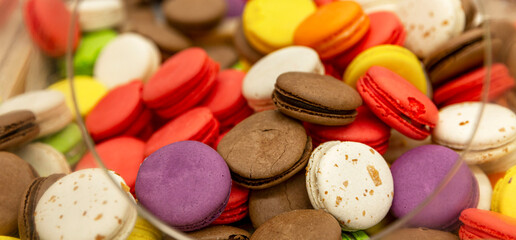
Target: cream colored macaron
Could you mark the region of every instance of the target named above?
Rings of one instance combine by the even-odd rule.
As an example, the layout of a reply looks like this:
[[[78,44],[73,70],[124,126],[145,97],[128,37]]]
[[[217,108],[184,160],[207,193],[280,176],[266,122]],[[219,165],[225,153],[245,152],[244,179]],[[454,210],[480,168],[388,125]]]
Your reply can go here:
[[[85,32],[88,32],[102,29],[115,27],[121,24],[125,19],[125,11],[122,0],[83,0],[79,2],[78,8],[79,22],[81,30]],[[68,7],[72,12],[75,0],[68,3]]]
[[[160,64],[160,54],[157,46],[150,40],[138,34],[132,33],[125,33],[119,35],[105,46],[100,53],[94,67],[94,77],[109,89],[136,79],[147,81],[158,68]]]
[[[372,148],[361,143],[351,142],[330,141],[322,144],[313,151],[308,164],[306,180],[308,194],[314,209],[322,209],[333,215],[339,222],[344,231],[355,231],[369,228],[380,222],[387,214],[391,206],[393,198],[393,179],[388,165],[379,153]]]
[[[493,187],[492,187],[488,177],[482,169],[477,166],[473,165],[472,165],[467,166],[469,167],[475,178],[478,184],[479,192],[479,199],[478,204],[476,208],[486,210],[490,210],[491,206],[491,200],[493,191]]]
[[[67,162],[65,156],[50,145],[38,142],[28,144],[21,148],[16,150],[15,154],[30,164],[36,171],[40,177],[46,177],[52,174],[57,174],[62,173],[66,174],[71,173],[71,169]]]

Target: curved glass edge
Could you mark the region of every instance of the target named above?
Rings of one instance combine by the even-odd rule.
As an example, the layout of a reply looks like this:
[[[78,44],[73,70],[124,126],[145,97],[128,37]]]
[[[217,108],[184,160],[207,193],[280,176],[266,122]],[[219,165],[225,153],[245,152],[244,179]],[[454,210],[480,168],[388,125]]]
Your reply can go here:
[[[433,193],[424,200],[421,204],[408,214],[402,218],[396,220],[383,229],[378,233],[371,237],[371,239],[381,239],[397,229],[405,227],[409,221],[422,211],[426,206],[432,202],[452,179],[464,161],[461,157],[455,164]],[[181,231],[177,230],[163,222],[143,207],[132,201],[140,216],[146,219],[159,229],[165,234],[178,240],[187,240],[192,239]],[[485,52],[485,60],[484,64],[487,69],[487,73],[484,79],[484,85],[482,91],[482,103],[488,102],[488,94],[490,82],[490,76],[492,61],[492,54],[490,30],[489,24],[484,24],[484,38],[487,42]],[[73,47],[72,36],[74,24],[70,25],[67,47],[66,62],[66,71],[70,84],[74,105],[74,109],[79,113],[79,108],[76,99],[74,84],[73,53],[72,49]],[[103,163],[95,149],[95,145],[91,137],[87,131],[83,119],[78,115],[76,120],[80,128],[82,136],[89,150],[92,154],[97,164],[104,170],[107,175],[108,170]],[[473,0],[479,12],[486,17],[490,17],[486,14],[485,5],[493,0]],[[480,122],[477,120],[474,133],[473,131],[466,148],[461,154],[461,156],[468,153],[470,149],[471,142],[477,132],[476,130]],[[73,2],[72,21],[77,21],[77,7],[81,0],[70,0]],[[483,104],[476,119],[479,120],[484,112],[484,106]],[[116,185],[115,180],[108,174]],[[123,189],[117,188],[123,193]]]

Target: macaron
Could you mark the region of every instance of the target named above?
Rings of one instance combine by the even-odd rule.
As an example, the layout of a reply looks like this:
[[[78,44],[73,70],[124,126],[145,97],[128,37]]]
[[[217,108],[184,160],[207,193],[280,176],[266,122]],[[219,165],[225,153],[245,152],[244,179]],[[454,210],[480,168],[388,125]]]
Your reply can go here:
[[[25,189],[29,186],[33,179],[37,177],[37,174],[29,164],[14,154],[0,151],[0,193],[1,191],[0,200],[2,203],[0,206],[0,235],[12,235],[16,234],[18,228],[17,223],[20,205],[24,197]]]
[[[356,43],[353,47],[338,55],[332,62],[340,69],[345,70],[346,68],[357,55],[370,48],[375,46],[389,44],[403,46],[406,37],[406,33],[403,25],[395,13],[387,11],[379,11],[367,15],[370,21],[369,29],[358,43]]]
[[[78,18],[79,20],[80,29],[85,32],[89,32],[102,29],[113,28],[118,26],[125,20],[125,16],[124,5],[122,0],[106,0],[102,1],[94,0],[86,0],[80,2],[77,7]],[[69,4],[69,9],[73,10],[73,4]]]
[[[144,152],[145,156],[148,156],[159,149],[169,144],[176,142],[190,140],[202,142],[208,145],[212,146],[219,135],[219,128],[220,124],[209,109],[205,107],[197,107],[186,112],[175,118],[153,133],[146,143]]]
[[[27,162],[33,167],[40,177],[44,177],[48,176],[52,174],[61,174],[59,173],[67,174],[72,172],[65,157],[62,153],[55,149],[51,146],[40,142],[36,142],[28,144],[17,150],[14,153]]]
[[[11,111],[0,115],[0,149],[6,149],[18,146],[27,143],[31,141],[38,136],[40,130],[38,125],[36,123],[36,118],[33,112],[26,110],[17,110],[15,111]]]
[[[416,0],[405,1],[400,2],[398,6],[399,11],[397,13],[405,27],[407,34],[405,46],[421,58],[426,58],[430,53],[439,48],[448,41],[462,32],[465,27],[465,14],[460,0],[441,0],[422,3]]]
[[[315,239],[341,240],[341,230],[337,221],[328,213],[322,210],[304,209],[286,212],[275,217],[266,222],[257,229],[250,238],[252,240],[276,239],[279,235],[286,239],[298,239],[300,240]]]
[[[272,96],[277,78],[283,73],[292,71],[305,72],[324,74],[324,67],[316,52],[310,48],[302,46],[291,46],[279,50],[267,55],[254,64],[245,76],[242,87],[242,93],[247,100],[249,105],[253,110],[258,111],[270,110],[275,108],[272,100]]]
[[[331,141],[322,144],[314,150],[310,157],[309,163],[307,167],[306,185],[310,201],[315,209],[321,209],[333,215],[338,221],[342,229],[346,231],[354,231],[366,229],[375,225],[383,219],[390,209],[394,194],[392,175],[387,164],[380,154],[370,147],[362,143],[350,142]]]
[[[73,116],[66,104],[65,96],[61,92],[54,90],[37,90],[18,95],[4,101],[0,106],[0,114],[6,113],[11,111],[20,110],[29,110],[33,112],[36,118],[36,122],[39,126],[40,130],[38,136],[39,137],[47,136],[60,130],[70,123],[72,120]]]
[[[464,225],[460,227],[459,234],[460,239],[470,240],[471,239],[512,239],[516,238],[516,218],[510,217],[495,212],[479,209],[471,208],[463,211],[460,216],[460,220]]]
[[[335,1],[320,7],[313,13],[304,19],[296,29],[293,37],[295,45],[299,45],[311,47],[317,51],[322,59],[329,59],[347,50],[363,38],[369,29],[370,22],[369,18],[363,11],[360,5],[354,1]]]
[[[425,145],[410,150],[405,153],[392,164],[391,169],[394,182],[394,199],[392,205],[391,211],[395,217],[400,218],[408,214],[422,203],[428,197],[432,194],[446,177],[451,170],[455,170],[453,166],[458,165],[455,173],[446,185],[429,204],[424,207],[416,216],[408,220],[407,226],[412,227],[424,227],[433,229],[450,231],[457,230],[460,225],[459,218],[460,213],[465,209],[478,206],[479,197],[479,189],[478,184],[472,173],[464,162],[460,162],[460,156],[451,149],[437,145]]]
[[[139,203],[158,218],[171,226],[183,231],[194,231],[205,227],[218,218],[225,208],[229,198],[231,186],[231,176],[227,165],[222,157],[209,146],[199,142],[191,141],[182,141],[167,145],[147,157],[140,167],[136,181],[135,190]]]
[[[104,85],[95,79],[91,77],[87,76],[75,76],[73,79],[73,84],[75,97],[76,103],[77,101],[80,116],[84,117],[89,114],[94,107],[107,92],[108,91]],[[53,89],[62,92],[65,96],[67,105],[71,112],[76,116],[74,101],[74,99],[71,88],[72,84],[70,80],[64,79],[49,86],[48,89]]]
[[[100,166],[97,162],[98,161],[91,152],[88,152],[77,164],[74,169],[76,171],[83,169],[104,167],[113,171],[123,178],[129,188],[134,192],[134,187],[138,171],[139,168],[144,159],[144,151],[145,143],[142,141],[133,137],[126,136],[122,136],[109,139],[95,146],[95,150],[104,166]]]
[[[217,151],[224,159],[228,165],[232,173],[232,179],[239,184],[247,188],[254,189],[262,189],[271,187],[285,181],[304,168],[308,160],[309,155],[312,149],[311,139],[307,135],[301,123],[295,120],[282,115],[279,111],[273,110],[269,110],[252,115],[232,128],[222,139],[217,147]]]
[[[220,64],[220,69],[227,69],[234,65],[239,59],[239,57],[237,51],[233,45],[228,43],[213,43],[211,44],[205,44],[201,45],[201,46],[207,53],[212,59]]]
[[[264,54],[270,53],[274,51],[294,44],[293,40],[296,29],[301,23],[306,18],[316,10],[315,4],[309,0],[284,0],[280,2],[272,0],[260,0],[256,1],[251,1],[246,4],[242,17],[244,31],[246,38],[251,44],[255,48]]]
[[[248,209],[249,190],[233,182],[231,186],[230,196],[226,207],[220,216],[216,220],[211,223],[213,224],[228,224],[236,222],[241,220],[248,215]]]
[[[358,115],[353,123],[343,126],[326,126],[307,123],[304,123],[305,128],[312,139],[315,147],[325,142],[337,140],[340,141],[351,141],[363,143],[373,148],[381,154],[384,154],[387,150],[390,142],[389,138],[391,134],[391,128],[376,117],[366,106],[363,105],[357,108]]]
[[[246,0],[226,0],[227,8],[226,17],[240,17],[243,12],[246,2]]]
[[[372,47],[362,52],[356,57],[353,60],[346,69],[343,79],[348,84],[355,87],[358,80],[361,77],[373,66],[379,66],[387,68],[396,73],[412,84],[424,94],[427,94],[430,90],[427,85],[427,81],[425,75],[423,67],[415,55],[405,48],[395,45],[377,45],[379,46]]]
[[[351,124],[354,121],[357,114],[356,108],[362,105],[362,99],[356,90],[343,82],[330,76],[322,75],[314,73],[298,72],[288,72],[280,75],[277,79],[273,95],[273,101],[280,112],[293,118],[307,122],[322,125],[334,126]]]
[[[253,226],[256,229],[272,218],[283,213],[299,209],[312,209],[312,206],[310,202],[306,188],[305,177],[305,172],[300,172],[288,179],[288,180],[272,187],[260,190],[253,190],[250,192],[249,203],[249,216]]]
[[[388,234],[381,239],[390,240],[409,240],[413,239],[430,240],[460,240],[457,236],[452,233],[444,231],[437,230],[425,228],[402,228],[395,230]]]
[[[162,238],[162,234],[160,230],[155,227],[144,218],[139,216],[138,216],[134,227],[127,239],[128,240],[161,240]]]
[[[491,210],[505,215],[516,219],[516,212],[514,195],[516,191],[515,185],[512,181],[516,174],[516,167],[513,167],[507,171],[505,175],[502,179],[498,180],[494,188],[493,193],[491,204]]]
[[[236,29],[233,36],[233,43],[237,51],[242,58],[249,62],[253,64],[266,55],[257,50],[250,44],[245,35],[242,21],[239,21]]]
[[[342,240],[366,240],[370,239],[366,232],[362,231],[350,232],[344,232],[343,230],[342,235]]]
[[[481,164],[489,162],[495,162],[499,159],[515,151],[516,145],[516,114],[511,110],[496,104],[477,102],[466,102],[450,105],[440,110],[439,115],[439,121],[432,134],[432,141],[436,143],[450,148],[460,153],[465,162],[469,164]],[[480,116],[481,110],[483,115]]]
[[[436,104],[441,107],[456,103],[468,101],[479,101],[482,99],[484,80],[489,70],[485,67],[480,67],[454,79],[451,79],[443,85],[437,88],[434,92],[433,99]],[[490,79],[490,83],[488,93],[488,100],[493,100],[497,99],[515,86],[515,79],[510,75],[509,71],[505,65],[501,63],[495,63],[490,66],[489,73],[491,74]]]
[[[124,135],[137,136],[149,123],[152,116],[149,110],[145,106],[142,99],[143,91],[143,85],[141,81],[136,80],[117,87],[108,92],[98,103],[86,117],[85,123],[86,127],[92,138],[96,141],[100,141],[115,136]]]
[[[491,208],[493,188],[494,187],[492,187],[488,177],[484,171],[479,167],[475,165],[468,165],[476,180],[479,188],[479,198],[478,205],[475,207],[479,209],[490,210]]]
[[[169,1],[164,1],[162,5],[163,13],[167,20],[170,24],[186,33],[193,34],[197,34],[202,33],[216,26],[226,14],[227,6],[225,0],[167,0]]]
[[[163,118],[170,119],[188,110],[199,103],[211,89],[214,85],[216,76],[219,70],[219,65],[211,59],[203,49],[195,47],[196,48],[189,48],[180,52],[169,58],[151,78],[144,88],[143,93],[143,99],[145,103],[149,108],[154,109],[157,114]]]
[[[20,238],[25,239],[40,239],[36,231],[34,219],[35,219],[34,211],[38,202],[47,189],[61,178],[67,174],[60,173],[62,174],[54,174],[44,177],[39,177],[34,179],[28,187],[27,187],[22,199],[19,213],[18,214],[18,231]]]
[[[67,161],[70,166],[74,166],[80,159],[87,149],[86,144],[82,138],[81,132],[79,126],[75,123],[72,122],[60,131],[54,134],[41,139],[40,141],[51,146],[60,152],[66,157]]]
[[[144,82],[148,80],[158,68],[160,63],[160,55],[157,46],[150,40],[140,35],[133,33],[125,33],[119,35],[102,48],[95,63],[93,72],[94,76],[98,80],[109,89],[113,88],[131,81],[137,79]]]
[[[236,70],[229,69],[221,71],[217,75],[215,85],[210,93],[205,98],[200,105],[206,107],[211,110],[211,111],[215,117],[220,122],[221,132],[235,125],[252,114],[253,110],[248,106],[246,100],[242,94],[242,85],[245,74],[244,72]]]
[[[117,32],[113,30],[109,29],[102,30],[86,33],[82,36],[81,41],[74,55],[74,75],[81,75],[92,76],[95,63],[102,49],[112,40],[117,36]],[[63,76],[66,76],[66,69],[63,73]],[[84,1],[81,3],[88,2],[93,2],[91,1]]]
[[[413,139],[421,140],[429,136],[431,131],[436,125],[439,118],[438,109],[430,99],[401,76],[386,68],[379,66],[373,66],[358,80],[357,89],[365,103],[372,111],[379,118],[387,124],[401,133]]]
[[[484,28],[477,28],[468,31],[451,39],[428,55],[424,60],[424,64],[430,80],[434,86],[441,85],[449,80],[454,78],[461,74],[482,66],[484,62],[485,50],[488,44],[484,37]],[[493,40],[490,44],[494,53],[501,48],[502,43],[500,39],[493,36]]]
[[[37,203],[34,213],[35,230],[41,239],[78,239],[82,238],[93,239],[125,239],[133,229],[137,216],[135,202],[128,190],[124,180],[113,172],[100,169],[83,169],[63,177],[49,187],[43,194]]]
[[[240,239],[247,240],[251,235],[249,232],[243,229],[231,226],[220,225],[222,226],[212,226],[193,232],[189,233],[189,236],[196,239]],[[171,239],[166,237],[165,237],[165,239]]]
[[[52,57],[58,57],[62,56],[66,53],[68,44],[68,30],[72,29],[72,33],[73,39],[71,43],[74,51],[77,47],[80,39],[80,30],[78,22],[72,23],[72,15],[67,9],[63,1],[57,0],[31,0],[25,2],[23,8],[23,14],[25,25],[32,39],[41,50],[46,54]],[[62,30],[67,29],[66,32]]]

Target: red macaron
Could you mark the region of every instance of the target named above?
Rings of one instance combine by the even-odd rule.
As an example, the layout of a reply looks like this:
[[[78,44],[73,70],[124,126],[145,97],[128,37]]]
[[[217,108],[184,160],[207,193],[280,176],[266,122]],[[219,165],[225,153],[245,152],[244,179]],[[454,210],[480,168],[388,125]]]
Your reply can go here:
[[[433,99],[437,106],[442,107],[452,104],[468,101],[480,101],[482,96],[482,92],[484,85],[484,79],[487,73],[486,67],[481,67],[446,83],[438,88],[434,93]],[[489,92],[488,96],[489,100],[494,100],[515,86],[515,80],[511,76],[507,67],[501,63],[496,63],[491,66],[491,75],[489,87]]]
[[[462,210],[459,220],[463,223],[459,231],[459,236],[461,240],[480,239],[516,239],[516,219],[496,212],[472,208]]]
[[[94,140],[99,141],[119,135],[124,135],[139,136],[149,125],[152,115],[150,111],[144,106],[142,98],[142,93],[143,85],[141,81],[136,80],[120,86],[113,89],[103,97],[86,117],[86,127]]]
[[[219,72],[216,77],[215,85],[210,93],[203,101],[200,105],[209,108],[220,123],[221,132],[237,124],[244,119],[253,114],[253,110],[249,107],[245,98],[243,97],[241,89],[245,73],[237,70],[230,69]]]
[[[106,168],[114,171],[122,177],[133,193],[137,175],[139,168],[144,159],[144,151],[145,143],[137,138],[126,136],[119,137],[113,138],[96,145],[95,149]],[[76,172],[78,170],[90,168],[97,168],[101,167],[97,163],[92,153],[90,152],[85,155],[82,158],[75,167]]]
[[[384,44],[396,45],[403,46],[406,36],[404,26],[396,14],[386,11],[380,11],[368,14],[370,22],[369,30],[359,42],[349,50],[334,58],[332,61],[337,68],[344,71],[351,61],[360,53],[372,47]]]
[[[169,144],[180,141],[191,140],[202,142],[208,145],[213,146],[219,134],[219,122],[208,108],[204,107],[197,107],[184,113],[166,124],[158,130],[154,132],[147,142],[145,148],[145,156],[148,156],[157,150]]]
[[[430,135],[432,129],[437,124],[439,116],[438,109],[430,99],[409,82],[397,74],[386,68],[378,66],[373,66],[357,81],[357,89],[365,103],[379,119],[406,136],[418,140],[424,139]]]
[[[232,185],[229,199],[227,204],[224,210],[220,216],[216,220],[212,222],[213,225],[228,224],[236,222],[244,218],[248,213],[248,209],[249,189],[243,187],[233,182]]]
[[[195,106],[205,97],[214,85],[216,76],[219,70],[219,64],[212,60],[204,50],[200,48],[194,47],[182,51],[169,58],[149,80],[145,86],[143,92],[143,99],[146,105],[157,113],[160,117],[169,119],[181,114]]]
[[[80,30],[78,22],[76,20],[72,30],[70,27],[72,22],[71,13],[70,13],[62,0],[29,0],[25,2],[24,11],[25,24],[33,40],[43,52],[52,57],[59,57],[64,55],[67,50],[69,32],[73,30],[72,35],[73,38],[72,45],[74,51],[79,44],[80,34]]]
[[[373,148],[381,154],[383,154],[387,151],[391,128],[380,120],[365,106],[361,106],[357,108],[358,114],[354,122],[348,125],[342,126],[326,126],[307,123],[303,123],[313,141],[314,148],[320,144],[329,141],[339,140],[340,141],[351,141],[363,143]]]

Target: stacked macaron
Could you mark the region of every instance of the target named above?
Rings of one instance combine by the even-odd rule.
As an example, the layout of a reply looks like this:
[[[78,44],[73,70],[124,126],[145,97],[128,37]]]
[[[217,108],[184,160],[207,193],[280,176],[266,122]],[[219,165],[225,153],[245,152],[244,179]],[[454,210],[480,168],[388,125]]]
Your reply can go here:
[[[73,1],[29,0],[22,5],[29,35],[63,76],[52,75],[45,86],[13,85],[30,91],[7,95],[0,105],[0,149],[11,152],[0,152],[0,188],[4,205],[0,206],[0,234],[27,239],[163,239],[155,224],[174,240],[188,237],[206,239],[367,239],[403,217],[408,228],[390,232],[386,239],[435,239],[514,238],[514,193],[516,126],[514,84],[516,28],[512,23],[492,21],[492,53],[499,56],[490,67],[483,66],[488,42],[478,24],[484,21],[468,0],[417,1],[255,0],[167,0],[156,2],[141,0],[85,0],[76,5]],[[148,222],[136,214],[135,203],[154,216]],[[73,50],[73,64],[67,66],[61,58],[68,49]],[[63,33],[73,24],[72,40]],[[85,143],[97,144],[88,153]],[[76,22],[70,13],[75,9],[79,16]],[[482,99],[497,102],[483,105]],[[489,89],[484,81],[490,77]]]

